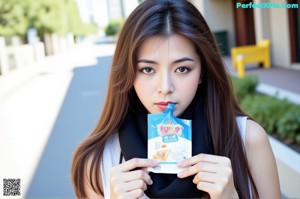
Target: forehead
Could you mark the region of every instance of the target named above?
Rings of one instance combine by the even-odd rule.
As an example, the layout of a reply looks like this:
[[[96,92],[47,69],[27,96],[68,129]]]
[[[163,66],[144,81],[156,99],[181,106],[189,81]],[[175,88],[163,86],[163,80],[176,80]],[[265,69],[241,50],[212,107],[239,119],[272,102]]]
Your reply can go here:
[[[176,34],[168,36],[152,36],[146,39],[139,48],[138,51],[138,58],[150,57],[154,58],[158,58],[164,56],[187,56],[194,57],[194,58],[198,57],[196,50],[193,44],[190,40],[183,36]]]

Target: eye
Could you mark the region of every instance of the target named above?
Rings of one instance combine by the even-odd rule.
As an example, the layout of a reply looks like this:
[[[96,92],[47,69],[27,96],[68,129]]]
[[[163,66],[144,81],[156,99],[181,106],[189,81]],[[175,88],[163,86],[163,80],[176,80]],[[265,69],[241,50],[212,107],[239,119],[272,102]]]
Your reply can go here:
[[[147,74],[151,74],[155,72],[153,68],[149,67],[145,67],[139,70],[142,71],[140,72]]]
[[[187,67],[180,67],[176,69],[175,72],[182,73],[184,74],[189,72],[191,70]]]

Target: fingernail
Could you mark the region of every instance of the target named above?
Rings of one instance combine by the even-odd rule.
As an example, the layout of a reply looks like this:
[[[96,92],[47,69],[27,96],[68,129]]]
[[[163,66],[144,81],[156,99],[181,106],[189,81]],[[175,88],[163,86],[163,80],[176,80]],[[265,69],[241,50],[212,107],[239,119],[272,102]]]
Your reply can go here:
[[[159,161],[155,160],[152,160],[152,165],[155,166],[159,164]]]
[[[149,184],[150,185],[154,184],[153,183],[152,179]]]

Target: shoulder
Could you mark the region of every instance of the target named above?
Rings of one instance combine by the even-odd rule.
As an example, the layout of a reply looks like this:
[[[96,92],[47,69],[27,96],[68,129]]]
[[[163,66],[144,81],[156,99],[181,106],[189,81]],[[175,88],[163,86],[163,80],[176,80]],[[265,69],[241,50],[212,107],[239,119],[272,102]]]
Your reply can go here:
[[[275,158],[270,144],[268,136],[264,129],[256,122],[252,120],[248,119],[246,123],[246,154],[251,174],[259,192],[260,198],[281,198],[278,173]]]
[[[263,145],[269,143],[268,136],[264,129],[256,122],[252,120],[248,119],[247,118],[246,125],[246,146],[252,147],[255,146]]]
[[[264,158],[271,156],[273,156],[273,154],[267,133],[265,131],[258,123],[252,120],[248,119],[247,119],[246,123],[246,127],[245,136],[246,137],[245,141],[245,145],[248,161],[249,159],[249,164],[250,166],[259,159]]]
[[[257,151],[257,147],[261,148],[259,147],[265,148],[270,146],[268,136],[264,129],[256,122],[250,119],[246,116],[238,116],[240,117],[236,117],[237,123],[238,124],[242,139],[248,156],[252,153]]]

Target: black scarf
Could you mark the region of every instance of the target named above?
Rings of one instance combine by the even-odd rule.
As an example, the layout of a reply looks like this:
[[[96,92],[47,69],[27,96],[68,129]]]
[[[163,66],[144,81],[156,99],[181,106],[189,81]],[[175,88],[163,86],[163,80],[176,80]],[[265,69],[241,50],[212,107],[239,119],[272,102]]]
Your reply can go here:
[[[136,157],[141,158],[147,158],[147,111],[142,104],[136,95],[135,91],[132,88],[131,95],[131,101],[130,106],[135,108],[130,108],[124,121],[119,130],[119,136],[121,151],[126,161]],[[151,198],[200,198],[203,196],[203,192],[198,190],[192,181],[195,176],[191,176],[183,179],[179,179],[176,174],[162,174],[150,173],[151,179],[153,180],[153,184],[145,191],[146,195]],[[192,156],[202,153],[213,154],[213,148],[211,138],[204,111],[204,106],[202,100],[194,100],[180,117],[181,118],[192,120]]]

